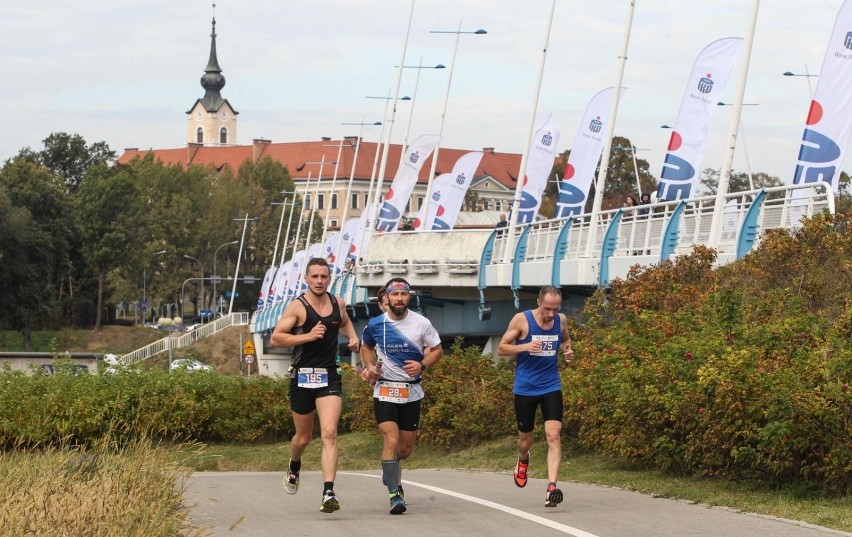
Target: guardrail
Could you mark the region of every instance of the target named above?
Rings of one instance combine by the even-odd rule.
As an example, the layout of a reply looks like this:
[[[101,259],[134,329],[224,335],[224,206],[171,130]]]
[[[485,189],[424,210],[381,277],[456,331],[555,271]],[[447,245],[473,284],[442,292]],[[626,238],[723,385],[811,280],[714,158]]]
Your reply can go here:
[[[164,338],[132,352],[121,356],[119,360],[126,365],[136,363],[172,349],[178,349],[187,347],[199,340],[221,331],[230,326],[244,326],[249,324],[250,313],[244,312],[237,312],[220,318],[179,336],[174,336],[178,332],[173,332]]]

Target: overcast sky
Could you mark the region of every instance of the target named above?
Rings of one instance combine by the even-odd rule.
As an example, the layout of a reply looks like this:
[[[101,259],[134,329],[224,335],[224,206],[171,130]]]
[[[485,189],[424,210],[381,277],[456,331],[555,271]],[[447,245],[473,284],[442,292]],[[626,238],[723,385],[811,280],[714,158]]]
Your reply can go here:
[[[198,0],[129,2],[117,0],[3,0],[0,10],[0,107],[6,128],[0,129],[0,160],[28,146],[37,149],[51,132],[80,133],[88,142],[105,141],[120,154],[124,148],[172,148],[186,145],[186,112],[203,93],[199,81],[208,60],[212,3]],[[238,143],[249,144],[254,137],[289,142],[357,134],[357,128],[340,122],[382,121],[385,101],[366,99],[393,91],[410,8],[408,0],[219,0],[216,7],[218,59],[227,83],[221,94],[239,111]],[[461,35],[445,121],[443,147],[521,152],[525,143],[551,0],[418,0],[410,34],[406,65],[450,65],[456,36],[429,33],[433,30],[488,30],[488,35]],[[628,88],[619,110],[615,134],[631,138],[658,177],[670,133],[659,126],[674,123],[690,67],[698,52],[713,39],[745,35],[752,2],[745,0],[637,0],[623,85]],[[769,172],[790,184],[809,102],[808,79],[816,88],[817,78],[781,76],[784,71],[818,73],[841,0],[770,0],[761,3],[745,101],[758,105],[743,107],[744,135],[752,170]],[[561,131],[560,152],[571,147],[586,103],[600,89],[613,85],[629,7],[628,0],[558,0],[538,109],[539,113],[552,113]],[[438,132],[449,70],[421,70],[410,136]],[[721,168],[732,107],[717,107],[702,168]],[[409,122],[410,104],[401,102],[392,141],[401,144]],[[405,69],[400,94],[414,94],[417,69]],[[732,103],[738,79],[733,74],[722,99]],[[746,160],[740,147],[734,159],[734,170],[745,171]],[[365,128],[365,140],[377,141],[380,127]]]

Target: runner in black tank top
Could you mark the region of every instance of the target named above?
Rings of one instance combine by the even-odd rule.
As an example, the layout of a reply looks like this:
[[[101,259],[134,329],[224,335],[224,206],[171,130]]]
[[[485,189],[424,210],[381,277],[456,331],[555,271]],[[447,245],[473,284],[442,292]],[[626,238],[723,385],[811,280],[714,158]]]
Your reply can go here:
[[[297,298],[304,305],[306,313],[305,323],[301,326],[294,328],[293,333],[297,334],[308,333],[320,322],[324,324],[326,328],[323,338],[296,346],[294,350],[293,367],[315,367],[336,368],[336,359],[338,352],[338,342],[341,319],[339,305],[335,297],[327,292],[325,296],[331,302],[332,308],[331,314],[325,317],[321,317],[308,302],[303,295]]]
[[[343,300],[328,293],[331,272],[326,259],[314,258],[307,262],[305,278],[310,290],[288,304],[270,338],[270,347],[294,347],[294,358],[291,373],[289,397],[295,432],[291,442],[289,468],[284,480],[284,487],[287,493],[294,494],[298,491],[302,454],[312,439],[314,413],[318,414],[322,441],[322,458],[323,492],[320,512],[331,513],[341,508],[333,488],[338,458],[337,430],[342,408],[342,382],[337,370],[338,338],[341,332],[348,338],[348,347],[353,352],[360,351],[360,343],[354,327],[347,314]]]

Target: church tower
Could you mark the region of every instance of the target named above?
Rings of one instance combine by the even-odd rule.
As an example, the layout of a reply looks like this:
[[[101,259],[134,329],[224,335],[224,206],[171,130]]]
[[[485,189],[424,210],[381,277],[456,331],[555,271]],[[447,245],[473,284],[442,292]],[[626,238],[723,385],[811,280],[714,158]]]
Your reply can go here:
[[[201,85],[205,91],[204,97],[196,100],[193,106],[186,112],[188,116],[188,143],[208,146],[219,145],[235,145],[237,141],[237,118],[238,112],[234,110],[228,101],[221,96],[220,91],[225,85],[225,78],[218,63],[216,48],[215,14],[212,21],[211,45],[208,63],[205,69],[205,73],[201,78]]]

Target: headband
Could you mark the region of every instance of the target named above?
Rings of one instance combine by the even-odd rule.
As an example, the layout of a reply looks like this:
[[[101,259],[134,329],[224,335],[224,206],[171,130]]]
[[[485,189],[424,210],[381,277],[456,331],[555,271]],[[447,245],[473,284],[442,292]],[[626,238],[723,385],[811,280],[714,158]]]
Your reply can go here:
[[[387,284],[385,291],[389,294],[395,291],[400,291],[410,293],[410,287],[408,283],[401,281],[394,281]]]

